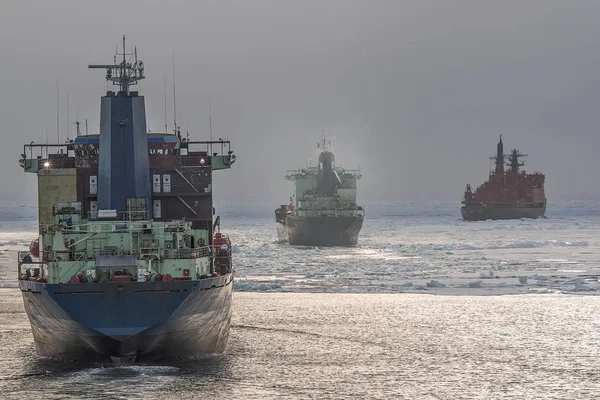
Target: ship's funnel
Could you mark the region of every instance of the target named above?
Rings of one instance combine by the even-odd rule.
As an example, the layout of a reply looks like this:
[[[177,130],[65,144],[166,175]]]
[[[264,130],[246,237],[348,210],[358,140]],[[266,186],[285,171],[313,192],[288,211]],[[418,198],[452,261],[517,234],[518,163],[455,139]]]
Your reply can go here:
[[[109,209],[121,212],[127,211],[127,198],[145,198],[146,212],[151,213],[151,203],[148,144],[144,96],[138,96],[137,92],[129,92],[121,91],[116,94],[108,91],[101,101],[99,173],[98,205],[100,209]]]
[[[144,96],[138,96],[138,92],[128,90],[144,77],[144,63],[137,58],[137,49],[132,53],[126,53],[125,38],[123,36],[123,52],[117,56],[122,56],[122,61],[118,63],[116,55],[113,64],[89,65],[89,68],[106,69],[106,80],[118,85],[120,89],[117,93],[110,91],[101,99],[100,132],[100,144],[98,174],[98,206],[100,210],[115,210],[120,213],[130,211],[129,216],[138,219],[152,216],[150,184],[149,161]],[[133,201],[128,201],[129,198],[137,198]]]
[[[341,181],[334,168],[334,154],[328,151],[322,151],[319,156],[318,186],[318,192],[329,196],[334,194],[336,187],[341,185]]]

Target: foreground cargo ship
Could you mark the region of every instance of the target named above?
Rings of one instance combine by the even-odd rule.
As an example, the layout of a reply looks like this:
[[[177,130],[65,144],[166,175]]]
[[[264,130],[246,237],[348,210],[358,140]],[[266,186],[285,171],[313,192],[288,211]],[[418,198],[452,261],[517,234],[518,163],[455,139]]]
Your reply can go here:
[[[537,218],[545,216],[546,202],[544,188],[545,176],[537,172],[530,174],[518,169],[525,164],[519,160],[526,156],[515,149],[508,155],[504,155],[502,136],[497,146],[497,155],[490,158],[495,160],[495,169],[490,172],[489,179],[480,186],[473,193],[470,185],[467,185],[462,203],[461,212],[464,219],[469,221],[506,219]],[[504,170],[504,161],[508,157],[509,171]]]
[[[101,99],[100,134],[79,135],[65,144],[25,144],[20,164],[26,172],[38,174],[39,238],[32,243],[29,251],[18,254],[19,283],[38,354],[52,358],[81,360],[106,359],[126,363],[140,359],[191,358],[223,351],[227,345],[232,309],[233,278],[230,240],[220,232],[218,216],[213,223],[212,175],[214,171],[229,168],[236,161],[228,141],[196,142],[183,139],[176,128],[174,134],[149,134],[146,127],[144,97],[129,88],[144,77],[144,65],[137,58],[137,52],[125,55],[125,38],[122,52],[113,64],[89,66],[106,70],[106,79],[119,87],[118,93],[110,91]]]
[[[280,242],[287,242],[292,245],[327,246],[355,246],[358,242],[358,238],[364,219],[364,209],[356,203],[357,180],[361,178],[360,171],[336,167],[334,154],[330,150],[331,142],[324,139],[317,145],[320,150],[318,167],[308,167],[297,170],[288,171],[286,178],[294,182],[295,186],[294,196],[288,205],[281,205],[275,212],[278,237]]]

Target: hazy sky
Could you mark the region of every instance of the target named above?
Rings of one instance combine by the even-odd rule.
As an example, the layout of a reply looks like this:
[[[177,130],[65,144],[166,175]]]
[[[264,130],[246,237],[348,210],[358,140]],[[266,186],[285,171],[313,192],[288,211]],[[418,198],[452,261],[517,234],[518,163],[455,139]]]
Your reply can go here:
[[[164,130],[164,77],[168,78],[168,128],[173,126],[171,54],[176,51],[177,121],[195,140],[208,139],[208,93],[211,93],[214,136],[231,139],[238,159],[233,170],[217,173],[214,185],[217,199],[259,201],[277,206],[289,197],[293,185],[284,179],[286,170],[303,166],[309,158],[315,159],[315,148],[323,130],[333,139],[337,162],[350,169],[360,165],[363,175],[358,194],[361,202],[420,200],[460,200],[466,183],[479,184],[486,176],[499,134],[503,134],[506,148],[517,147],[529,155],[526,168],[546,173],[548,199],[591,199],[600,195],[600,187],[596,183],[600,121],[600,1],[532,1],[322,0],[102,1],[66,0],[40,1],[2,0],[0,18],[0,118],[4,143],[0,147],[0,184],[2,197],[31,203],[35,197],[36,177],[22,172],[17,164],[23,143],[45,138],[56,142],[56,78],[60,83],[61,137],[66,138],[66,92],[70,100],[70,132],[73,137],[75,118],[88,119],[92,132],[98,130],[99,100],[107,88],[102,70],[87,70],[88,63],[109,63],[123,33],[145,63],[147,78],[138,89],[146,98],[149,128],[154,131]]]

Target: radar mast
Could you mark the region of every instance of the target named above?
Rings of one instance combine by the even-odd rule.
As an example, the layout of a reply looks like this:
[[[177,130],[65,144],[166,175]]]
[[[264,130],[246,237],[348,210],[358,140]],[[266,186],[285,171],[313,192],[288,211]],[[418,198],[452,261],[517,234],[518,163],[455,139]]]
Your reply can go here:
[[[511,167],[511,171],[514,173],[518,173],[519,167],[524,166],[524,162],[520,161],[519,162],[519,158],[523,158],[528,156],[528,154],[524,154],[520,152],[516,149],[513,149],[508,159],[509,160],[507,164]]]
[[[133,53],[127,53],[125,43],[125,35],[123,35],[122,53],[116,52],[113,64],[93,64],[88,66],[88,68],[95,69],[106,69],[106,80],[111,82],[115,85],[119,86],[121,92],[129,93],[129,87],[138,83],[138,81],[145,78],[144,73],[144,65],[142,61],[137,58],[137,47],[134,47]],[[117,57],[122,58],[121,62],[117,64]]]

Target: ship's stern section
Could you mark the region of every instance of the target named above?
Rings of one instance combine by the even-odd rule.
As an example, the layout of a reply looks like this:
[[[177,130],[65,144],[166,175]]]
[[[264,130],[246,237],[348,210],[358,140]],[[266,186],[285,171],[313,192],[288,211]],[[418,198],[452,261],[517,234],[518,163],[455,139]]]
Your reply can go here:
[[[50,284],[30,281],[19,281],[26,311],[29,316],[37,352],[42,356],[60,359],[85,360],[131,357],[150,359],[181,358],[191,358],[224,351],[227,343],[232,310],[233,275],[222,276],[198,281],[180,281],[129,283]]]
[[[287,230],[289,237],[289,244],[294,245],[325,246],[357,246],[359,234],[363,224],[364,219],[364,215],[344,216],[332,216],[322,215],[309,217],[299,216],[290,216],[287,220]]]

